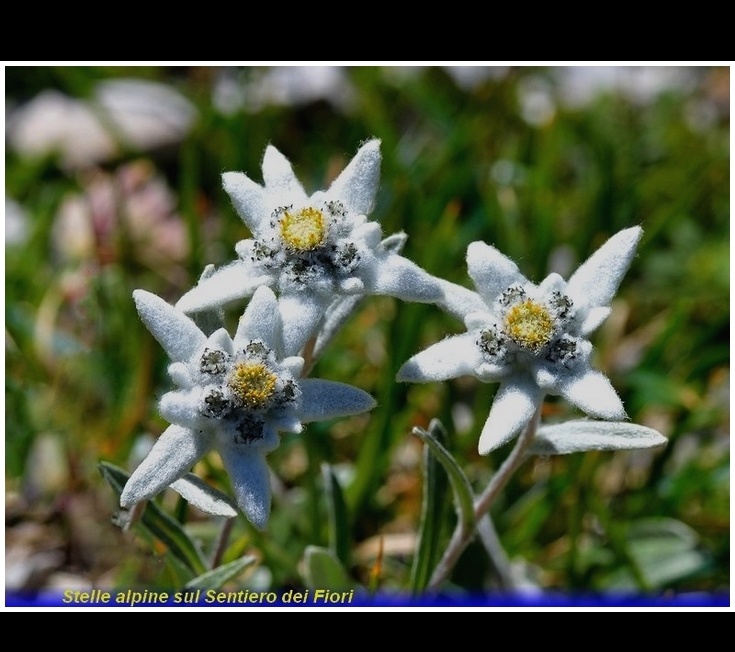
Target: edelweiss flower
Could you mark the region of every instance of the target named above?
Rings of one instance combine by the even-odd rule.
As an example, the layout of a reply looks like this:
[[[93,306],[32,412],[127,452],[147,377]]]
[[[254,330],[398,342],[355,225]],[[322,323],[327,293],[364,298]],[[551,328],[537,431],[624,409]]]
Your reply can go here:
[[[223,174],[223,185],[240,216],[254,236],[236,244],[238,260],[218,270],[183,296],[176,306],[188,314],[203,311],[249,295],[260,285],[267,285],[277,291],[284,327],[284,345],[287,354],[297,354],[313,334],[326,309],[338,295],[386,295],[409,301],[442,303],[447,282],[432,276],[407,259],[389,249],[382,241],[380,224],[367,220],[378,187],[381,157],[379,140],[371,140],[364,144],[327,191],[317,191],[309,197],[296,177],[289,161],[273,146],[267,146],[262,165],[264,187],[238,171]]]
[[[264,286],[256,291],[240,320],[234,339],[222,328],[207,338],[191,319],[155,295],[141,290],[133,292],[140,318],[172,359],[169,373],[179,389],[164,394],[159,403],[160,413],[172,423],[156,442],[148,456],[132,474],[121,495],[121,507],[127,507],[153,496],[181,477],[213,447],[217,450],[230,477],[239,507],[256,527],[264,528],[270,511],[270,485],[265,456],[279,445],[278,431],[300,433],[304,423],[361,413],[374,408],[375,400],[362,390],[338,382],[299,378],[304,362],[300,357],[282,357],[281,325],[275,294]]]
[[[538,286],[528,281],[513,262],[494,248],[482,242],[472,242],[467,251],[468,271],[478,291],[477,299],[464,305],[466,333],[449,337],[412,357],[398,372],[398,380],[413,382],[440,381],[470,373],[483,381],[501,383],[480,437],[479,453],[486,454],[510,440],[530,419],[546,393],[560,395],[591,416],[609,420],[620,420],[626,417],[621,401],[607,378],[590,366],[592,346],[587,338],[610,313],[609,305],[632,259],[642,231],[638,226],[621,231],[611,238],[578,269],[566,283],[558,274],[551,274]]]

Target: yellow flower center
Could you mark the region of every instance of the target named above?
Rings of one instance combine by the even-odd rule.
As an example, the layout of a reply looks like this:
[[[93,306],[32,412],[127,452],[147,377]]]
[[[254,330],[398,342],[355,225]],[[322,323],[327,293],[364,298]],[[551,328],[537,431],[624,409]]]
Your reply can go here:
[[[550,341],[554,333],[555,327],[554,322],[546,307],[527,299],[510,307],[505,317],[505,331],[510,338],[519,345],[534,352],[538,352],[542,348]]]
[[[243,362],[235,365],[228,380],[228,384],[234,395],[246,406],[251,409],[262,408],[268,403],[275,391],[277,377],[264,364],[257,362]]]
[[[280,223],[280,235],[287,246],[298,251],[310,251],[320,246],[325,241],[327,233],[327,225],[323,214],[320,210],[310,207],[305,207],[296,212],[284,211]]]

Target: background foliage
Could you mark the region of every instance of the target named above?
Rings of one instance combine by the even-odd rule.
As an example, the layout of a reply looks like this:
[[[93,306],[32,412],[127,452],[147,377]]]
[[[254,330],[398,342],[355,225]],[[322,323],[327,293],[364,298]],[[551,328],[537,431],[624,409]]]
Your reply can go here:
[[[242,170],[258,181],[264,147],[271,142],[290,159],[309,192],[327,185],[368,137],[382,138],[383,168],[374,215],[388,234],[403,230],[410,236],[403,253],[433,274],[470,286],[463,257],[469,242],[483,239],[517,260],[523,273],[538,281],[552,269],[566,275],[616,231],[640,223],[645,235],[608,320],[594,338],[598,366],[608,372],[634,422],[654,427],[670,439],[665,450],[574,455],[535,460],[522,468],[493,509],[494,522],[518,582],[564,592],[648,591],[721,592],[729,588],[729,68],[388,68],[6,67],[5,425],[6,586],[10,588],[179,586],[191,577],[169,546],[140,527],[125,533],[113,524],[116,496],[97,468],[101,459],[131,471],[166,424],[156,413],[156,399],[170,386],[163,352],[137,318],[130,293],[142,287],[173,302],[195,282],[205,264],[229,262],[235,242],[249,235],[219,184],[222,171]],[[370,415],[311,425],[303,436],[287,436],[269,459],[276,489],[268,533],[258,533],[238,517],[223,561],[255,556],[231,586],[284,588],[308,585],[307,548],[331,545],[347,571],[346,583],[359,582],[387,591],[407,590],[422,500],[422,442],[410,432],[438,417],[448,429],[447,446],[479,489],[508,452],[506,448],[481,459],[475,452],[479,433],[496,387],[470,379],[411,386],[394,383],[395,372],[409,356],[463,326],[432,307],[375,297],[366,300],[314,369],[315,377],[348,382],[374,394],[379,405]],[[491,592],[499,579],[479,544],[470,546],[451,579],[457,591]],[[166,493],[158,501],[206,554],[213,546],[220,525]],[[227,492],[227,477],[215,455],[197,466],[197,473]],[[330,528],[328,495],[335,487],[343,501],[339,533]],[[569,405],[551,400],[545,405],[545,422],[574,416]],[[447,502],[441,507],[447,535],[455,517]],[[124,86],[131,78],[162,86]]]

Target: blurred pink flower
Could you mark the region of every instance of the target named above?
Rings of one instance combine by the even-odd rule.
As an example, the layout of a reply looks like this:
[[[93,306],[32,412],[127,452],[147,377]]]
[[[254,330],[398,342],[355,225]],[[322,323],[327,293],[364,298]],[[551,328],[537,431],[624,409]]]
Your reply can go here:
[[[80,184],[85,192],[69,195],[62,204],[55,221],[52,234],[55,249],[63,259],[81,261],[92,258],[102,265],[118,259],[123,255],[122,245],[129,247],[132,258],[166,276],[170,276],[172,263],[175,267],[187,257],[189,248],[184,219],[175,213],[176,197],[150,161],[142,159],[120,167],[112,174],[96,168],[80,173]]]

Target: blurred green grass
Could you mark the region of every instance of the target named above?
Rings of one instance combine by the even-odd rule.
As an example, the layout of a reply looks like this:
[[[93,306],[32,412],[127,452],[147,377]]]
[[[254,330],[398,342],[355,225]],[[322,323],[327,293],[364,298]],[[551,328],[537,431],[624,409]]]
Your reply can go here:
[[[141,438],[159,435],[167,424],[156,414],[156,398],[169,387],[164,355],[137,318],[130,293],[140,287],[174,301],[195,282],[205,264],[231,261],[235,242],[249,235],[219,184],[222,171],[243,170],[258,182],[264,146],[274,143],[291,161],[309,192],[326,186],[367,137],[382,138],[382,181],[373,215],[387,234],[403,230],[409,235],[404,254],[435,275],[469,286],[463,255],[469,242],[482,239],[514,258],[527,276],[538,281],[552,268],[567,274],[617,230],[640,223],[645,233],[637,257],[622,284],[611,318],[594,337],[597,359],[621,395],[632,420],[658,429],[671,440],[665,450],[540,459],[520,470],[492,512],[509,557],[543,587],[570,591],[639,590],[724,591],[729,579],[729,68],[682,69],[682,83],[639,99],[612,87],[581,105],[568,105],[559,68],[511,67],[465,88],[443,68],[344,67],[335,98],[312,98],[301,103],[223,106],[212,100],[225,81],[253,95],[264,69],[125,67],[6,67],[6,106],[15,109],[49,87],[74,98],[90,98],[99,81],[135,77],[170,85],[194,105],[197,117],[181,142],[153,149],[121,147],[116,155],[83,168],[71,168],[53,154],[30,156],[6,145],[6,195],[23,207],[25,238],[6,242],[6,546],[25,546],[19,556],[29,567],[40,546],[18,535],[28,523],[57,532],[58,564],[25,580],[42,586],[70,575],[93,584],[167,586],[176,576],[163,549],[113,527],[114,498],[95,468],[101,458],[130,469]],[[478,458],[475,443],[496,387],[465,379],[423,386],[395,384],[394,373],[409,356],[462,326],[433,307],[369,297],[316,366],[314,376],[354,383],[375,395],[379,405],[370,416],[310,426],[303,436],[287,436],[269,459],[279,482],[268,534],[259,534],[239,520],[225,560],[255,550],[261,561],[255,580],[279,587],[303,584],[301,561],[307,545],[326,545],[328,533],[321,463],[334,465],[343,480],[351,529],[355,578],[365,580],[373,566],[377,539],[387,542],[381,587],[404,590],[411,561],[404,537],[416,531],[421,501],[421,445],[409,432],[437,417],[448,427],[450,449],[479,488],[508,451]],[[166,183],[174,199],[162,233],[187,240],[183,255],[157,250],[156,234],[131,221],[130,191],[123,178],[133,168],[149,183]],[[75,195],[94,208],[90,187],[100,177],[115,187],[114,200],[86,243],[75,242],[77,222],[60,220],[65,201]],[[489,591],[493,578],[481,547],[471,546],[452,577],[456,587]],[[197,470],[224,489],[228,482],[216,459],[206,460]],[[191,513],[193,531],[210,545],[215,535],[206,519]],[[551,399],[544,417],[553,421],[573,414],[567,405]],[[671,550],[665,569],[648,549]],[[530,111],[540,92],[547,100],[541,117]],[[89,535],[79,514],[93,514],[98,523]]]

